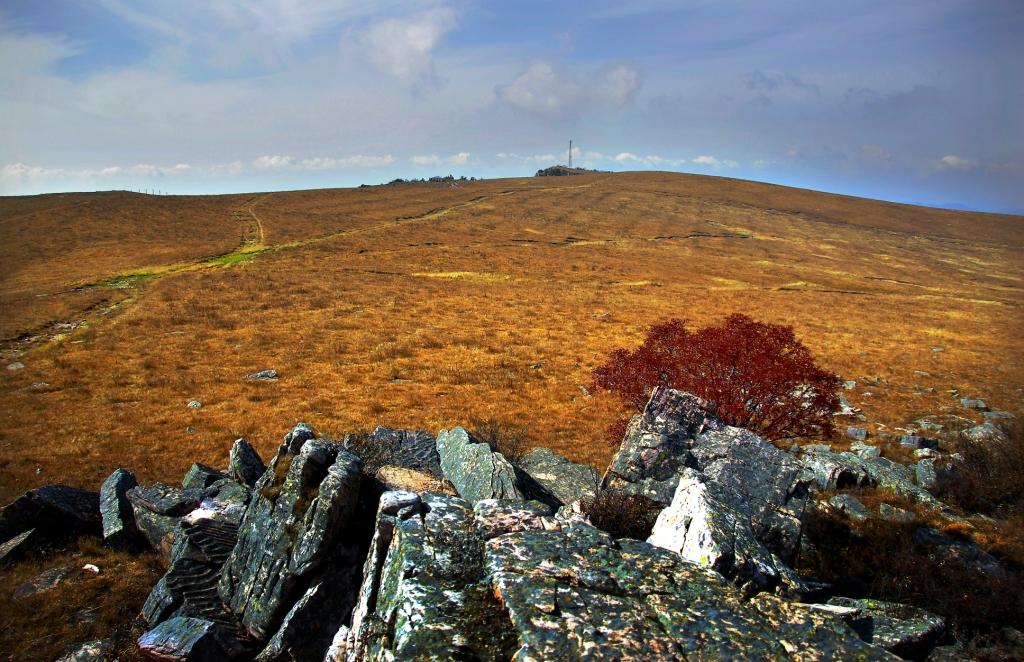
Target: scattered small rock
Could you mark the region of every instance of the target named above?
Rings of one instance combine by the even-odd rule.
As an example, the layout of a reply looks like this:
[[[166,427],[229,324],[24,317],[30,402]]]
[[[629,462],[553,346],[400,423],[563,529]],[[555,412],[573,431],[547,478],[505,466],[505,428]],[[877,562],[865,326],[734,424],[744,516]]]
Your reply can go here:
[[[887,503],[881,503],[879,506],[879,516],[884,520],[900,523],[909,523],[915,521],[916,517],[912,512],[893,506]]]
[[[199,409],[203,406],[201,402],[197,400],[192,400],[187,403],[186,407],[190,409]]]
[[[254,373],[248,374],[244,377],[248,381],[275,381],[279,379],[279,373],[274,369],[266,369]]]
[[[853,427],[848,427],[846,431],[847,436],[853,439],[860,441],[864,441],[869,437],[867,429],[863,428]]]
[[[940,346],[936,346],[931,348],[931,351],[935,353],[940,353],[945,351],[945,348]]]
[[[979,410],[983,411],[988,409],[984,401],[980,399],[965,398],[960,399],[961,406],[966,408]]]
[[[21,362],[16,361],[11,363],[6,366],[7,370],[14,371],[20,370],[25,368],[25,365]]]
[[[844,514],[853,521],[865,521],[871,517],[870,511],[854,496],[850,494],[837,494],[828,499],[826,502],[829,507]]]

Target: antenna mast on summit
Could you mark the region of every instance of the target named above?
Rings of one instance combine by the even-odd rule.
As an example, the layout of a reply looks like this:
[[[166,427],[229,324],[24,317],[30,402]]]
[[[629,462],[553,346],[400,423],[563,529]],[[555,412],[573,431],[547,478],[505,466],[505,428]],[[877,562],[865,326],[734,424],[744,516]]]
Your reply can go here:
[[[569,142],[568,161],[568,167],[572,169],[572,144],[573,142],[571,138]]]

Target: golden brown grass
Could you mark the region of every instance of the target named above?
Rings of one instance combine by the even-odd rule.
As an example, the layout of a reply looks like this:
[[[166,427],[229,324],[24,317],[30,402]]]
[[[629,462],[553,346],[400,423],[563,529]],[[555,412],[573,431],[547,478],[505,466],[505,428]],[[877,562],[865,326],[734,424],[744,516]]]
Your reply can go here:
[[[268,458],[287,429],[303,419],[332,437],[382,424],[431,430],[488,419],[529,432],[526,446],[542,445],[603,470],[612,452],[604,431],[620,411],[619,402],[581,389],[610,350],[639,343],[649,324],[680,316],[700,327],[741,311],[763,321],[790,324],[823,366],[859,383],[846,396],[866,413],[874,430],[892,430],[925,414],[960,411],[948,388],[1020,414],[1024,410],[1023,221],[1020,217],[939,211],[718,178],[651,173],[472,182],[454,188],[423,185],[194,198],[145,198],[124,193],[0,200],[0,293],[6,356],[22,351],[23,371],[0,370],[0,501],[39,484],[59,482],[95,489],[116,466],[130,467],[142,481],[177,481],[193,461],[223,466],[232,440],[244,435]],[[12,340],[49,322],[86,318],[90,324],[53,343]],[[72,294],[68,289],[142,269],[157,273],[124,289],[96,288]],[[188,270],[159,270],[229,253],[244,243],[253,251],[248,261],[209,262]],[[267,367],[281,372],[278,382],[246,382],[243,375]],[[934,395],[914,396],[915,385],[937,388]],[[204,404],[198,411],[184,407],[193,398]]]

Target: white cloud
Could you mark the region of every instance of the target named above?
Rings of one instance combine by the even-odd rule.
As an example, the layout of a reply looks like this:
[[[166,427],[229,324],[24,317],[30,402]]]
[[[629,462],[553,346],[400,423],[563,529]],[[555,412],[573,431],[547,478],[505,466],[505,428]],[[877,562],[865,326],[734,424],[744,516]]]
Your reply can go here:
[[[18,163],[4,165],[0,170],[0,180],[8,185],[59,180],[70,180],[74,181],[103,179],[123,175],[150,178],[155,178],[181,175],[194,170],[190,164],[178,164],[171,166],[158,166],[150,164],[138,164],[126,167],[112,166],[97,168],[49,168]]]
[[[343,168],[373,168],[382,167],[392,164],[395,160],[391,154],[385,155],[356,155],[342,158],[326,157],[319,157],[303,159],[299,164],[302,169],[309,170],[325,170]]]
[[[535,61],[510,84],[497,87],[495,91],[498,99],[518,109],[544,116],[556,117],[577,115],[597,107],[605,106],[620,107],[631,101],[640,86],[640,76],[637,70],[620,64],[592,80],[583,81],[572,75],[562,71],[545,61]]]
[[[939,159],[935,164],[935,168],[939,170],[949,169],[962,170],[970,170],[976,168],[978,164],[977,160],[955,155],[946,155]]]
[[[615,161],[621,164],[630,164],[651,167],[663,166],[672,167],[677,167],[686,163],[686,159],[671,159],[655,155],[639,155],[629,152],[622,152],[611,158]]]
[[[455,12],[445,7],[439,7],[405,18],[388,18],[372,24],[359,40],[370,59],[381,71],[402,79],[434,78],[432,54],[447,33],[456,26]]]
[[[708,166],[715,168],[726,167],[736,167],[738,164],[735,160],[721,159],[711,155],[700,155],[690,160],[693,164]]]
[[[280,155],[265,155],[257,158],[253,161],[253,165],[256,169],[263,170],[270,170],[287,168],[293,165],[295,161],[293,157]]]
[[[466,152],[461,152],[447,157],[440,157],[436,154],[424,155],[414,155],[408,160],[415,165],[424,166],[435,166],[443,164],[456,165],[466,165],[469,161],[470,153]]]

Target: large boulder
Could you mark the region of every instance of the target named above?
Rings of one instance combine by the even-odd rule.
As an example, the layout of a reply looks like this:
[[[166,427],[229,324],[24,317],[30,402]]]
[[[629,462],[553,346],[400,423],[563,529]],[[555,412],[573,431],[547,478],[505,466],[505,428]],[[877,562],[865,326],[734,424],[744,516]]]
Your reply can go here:
[[[233,479],[242,484],[251,487],[265,473],[266,468],[259,454],[254,447],[245,440],[240,438],[234,442],[229,453],[229,464],[228,473]]]
[[[805,470],[805,477],[816,488],[822,490],[834,490],[855,487],[866,487],[873,484],[868,468],[864,464],[864,456],[854,452],[833,452],[828,447],[815,446],[802,448],[801,461]],[[873,451],[864,455],[876,455],[877,448],[871,447]]]
[[[671,504],[660,513],[648,542],[655,546],[676,552],[684,559],[697,565],[715,570],[745,587],[745,592],[751,594],[761,590],[770,590],[781,584],[787,589],[795,591],[802,589],[802,584],[796,574],[777,556],[760,541],[754,531],[754,516],[749,499],[731,487],[709,479],[706,475],[688,468],[684,471]]]
[[[572,462],[546,448],[538,448],[524,455],[517,463],[518,467],[557,499],[560,505],[567,505],[579,501],[589,501],[595,497],[600,480],[599,475],[590,467]]]
[[[57,544],[67,542],[83,535],[102,535],[99,493],[62,485],[48,485],[28,491],[0,510],[0,542],[6,542],[30,530],[36,530],[30,538],[36,544],[53,543]]]
[[[426,494],[388,492],[382,497],[373,544],[364,571],[364,582],[350,628],[340,628],[328,655],[328,660],[443,659],[795,659],[889,659],[887,654],[862,642],[842,623],[813,618],[774,599],[745,604],[740,593],[717,573],[694,565],[674,554],[642,542],[616,539],[580,521],[562,526],[547,515],[545,506],[531,502],[484,500],[474,506],[462,499]]]
[[[489,445],[476,439],[460,426],[449,430],[441,430],[437,437],[437,448],[440,458],[440,464],[444,475],[453,485],[461,497],[472,502],[488,499],[522,499],[524,495],[514,467],[501,453],[492,452]]]
[[[301,424],[288,434],[267,471],[256,484],[252,499],[241,522],[238,541],[223,568],[219,583],[220,597],[252,637],[264,641],[274,633],[301,587],[301,582],[319,569],[330,556],[334,543],[344,537],[348,522],[357,505],[362,464],[358,457],[331,441],[316,438],[311,427]]]
[[[131,505],[126,495],[128,491],[138,485],[134,475],[128,470],[119,468],[106,479],[100,488],[100,507],[103,529],[103,537],[106,544],[112,548],[125,550],[132,549],[139,543],[139,535]]]
[[[694,438],[707,429],[721,429],[721,425],[707,410],[707,404],[695,395],[659,386],[654,391],[642,414],[633,418],[617,452],[603,477],[602,487],[642,496],[664,506],[672,501],[681,470],[693,462],[689,449]]]
[[[127,491],[126,496],[131,505],[135,523],[142,536],[154,550],[169,556],[180,533],[179,521],[181,517],[200,507],[205,491],[196,488],[182,489],[158,483],[146,487],[138,486]]]

